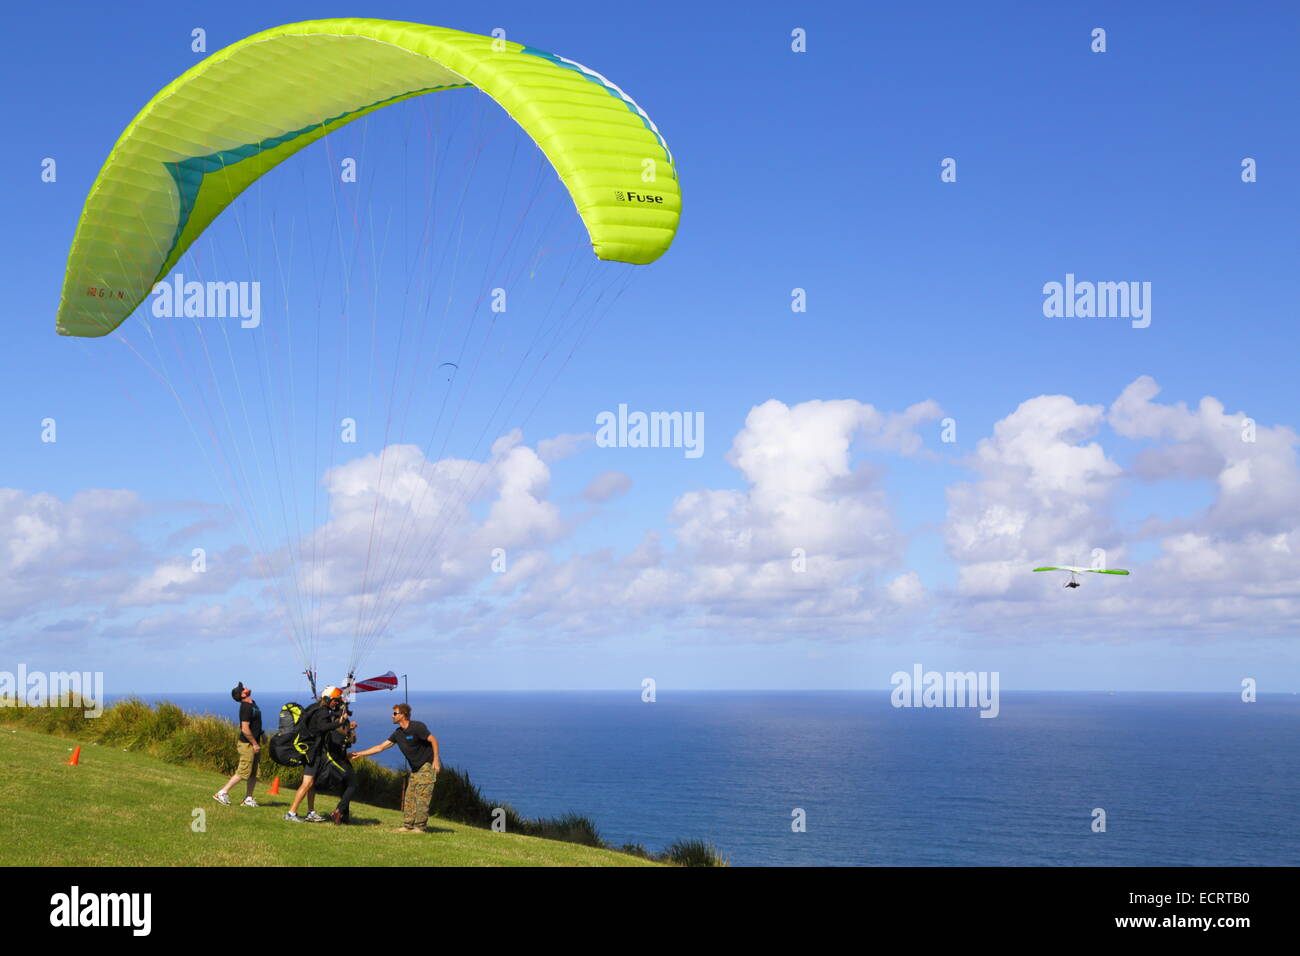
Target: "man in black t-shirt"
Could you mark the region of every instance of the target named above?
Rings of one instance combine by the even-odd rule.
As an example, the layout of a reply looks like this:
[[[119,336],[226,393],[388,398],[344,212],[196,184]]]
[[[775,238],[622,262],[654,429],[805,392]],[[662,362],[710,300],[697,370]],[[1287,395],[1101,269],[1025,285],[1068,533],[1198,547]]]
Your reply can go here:
[[[231,692],[232,698],[240,703],[239,718],[239,732],[236,743],[239,759],[237,770],[222,789],[212,796],[223,805],[230,805],[229,791],[243,779],[247,779],[246,796],[241,805],[249,807],[258,806],[253,797],[263,737],[261,711],[253,699],[251,690],[240,682]]]
[[[335,824],[346,824],[350,822],[350,804],[355,795],[359,785],[359,779],[347,755],[347,748],[355,743],[355,734],[356,722],[348,720],[346,726],[338,726],[328,734],[325,746],[325,759],[329,761],[329,769],[333,781],[341,790],[339,801],[334,811],[329,815]]]
[[[320,699],[303,712],[299,736],[308,746],[301,784],[284,819],[293,822],[323,822],[327,819],[317,814],[314,808],[315,798],[315,779],[323,769],[327,758],[327,748],[331,733],[348,729],[344,717],[342,691],[334,686],[327,686],[321,693]],[[308,814],[301,818],[297,816],[297,810],[305,797],[308,804]]]
[[[380,745],[348,754],[353,759],[378,753],[394,745],[399,747],[412,770],[406,791],[403,807],[404,824],[400,832],[420,832],[424,830],[429,814],[429,809],[437,774],[441,769],[438,742],[424,723],[411,720],[409,704],[401,703],[394,706],[392,713],[393,722],[396,726],[392,735]]]

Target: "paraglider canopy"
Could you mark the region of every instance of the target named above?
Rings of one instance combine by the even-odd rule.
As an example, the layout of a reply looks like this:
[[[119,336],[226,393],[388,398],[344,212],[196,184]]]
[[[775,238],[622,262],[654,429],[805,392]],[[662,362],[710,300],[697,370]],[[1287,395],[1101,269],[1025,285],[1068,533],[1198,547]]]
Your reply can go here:
[[[259,177],[298,151],[336,129],[383,107],[423,94],[474,86],[498,103],[540,147],[568,189],[598,258],[637,264],[653,263],[673,241],[680,211],[680,193],[672,157],[660,132],[636,103],[607,78],[571,60],[511,41],[419,24],[356,18],[295,23],[254,34],[212,55],[162,89],[124,130],[90,191],[71,249],[56,323],[60,335],[104,336],[121,324],[220,212]]]

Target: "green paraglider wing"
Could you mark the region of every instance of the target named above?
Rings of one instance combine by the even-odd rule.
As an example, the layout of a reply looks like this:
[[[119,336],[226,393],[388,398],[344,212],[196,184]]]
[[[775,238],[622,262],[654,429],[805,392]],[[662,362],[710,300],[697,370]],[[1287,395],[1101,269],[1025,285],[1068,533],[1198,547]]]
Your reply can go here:
[[[59,334],[102,337],[122,323],[217,215],[262,174],[322,136],[375,110],[421,94],[474,86],[500,104],[543,150],[573,198],[598,258],[644,265],[657,259],[673,241],[680,210],[680,192],[673,161],[662,136],[641,108],[609,80],[571,60],[505,40],[425,25],[368,19],[330,19],[285,25],[245,38],[207,58],[164,88],[143,108],[119,138],[90,191],[71,248],[57,320]]]

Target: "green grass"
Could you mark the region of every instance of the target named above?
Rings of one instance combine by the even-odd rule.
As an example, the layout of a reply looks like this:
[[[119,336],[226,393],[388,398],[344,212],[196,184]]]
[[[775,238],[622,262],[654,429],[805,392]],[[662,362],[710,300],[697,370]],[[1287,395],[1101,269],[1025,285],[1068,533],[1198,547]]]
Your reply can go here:
[[[82,745],[80,767],[65,766],[75,742],[0,722],[0,864],[46,866],[622,866],[655,865],[639,856],[572,843],[489,830],[433,816],[424,834],[396,833],[402,818],[397,810],[353,802],[351,826],[288,823],[281,819],[293,795],[286,787],[279,797],[267,797],[267,783],[257,785],[258,808],[224,807],[211,796],[225,780],[225,773],[164,760],[148,751],[162,745],[169,760],[182,760],[195,742],[175,733],[185,715],[164,709],[143,722],[120,715],[117,727],[102,727],[104,743]],[[335,797],[317,798],[318,812],[333,810]],[[232,791],[232,801],[243,797],[243,784]],[[193,827],[202,818],[203,833]]]
[[[150,706],[137,698],[126,698],[108,707],[99,717],[87,718],[82,707],[71,703],[58,707],[17,707],[9,700],[0,700],[0,732],[7,728],[55,736],[91,747],[148,756],[195,771],[213,771],[224,781],[235,771],[234,725],[212,714],[188,714],[167,701]],[[488,829],[501,817],[507,834],[580,844],[594,849],[609,850],[593,821],[574,812],[555,818],[525,818],[507,803],[487,799],[464,770],[445,766],[438,776],[431,805],[431,815],[446,822]],[[405,776],[364,757],[353,764],[358,783],[354,806],[367,803],[377,811],[399,809]],[[621,852],[655,862],[687,866],[727,866],[729,861],[712,845],[699,840],[683,840],[654,855],[637,843],[618,848]],[[259,773],[262,793],[277,776],[286,792],[297,788],[302,769],[275,764],[264,747]],[[0,835],[6,823],[0,812]],[[334,807],[332,800],[321,807]]]

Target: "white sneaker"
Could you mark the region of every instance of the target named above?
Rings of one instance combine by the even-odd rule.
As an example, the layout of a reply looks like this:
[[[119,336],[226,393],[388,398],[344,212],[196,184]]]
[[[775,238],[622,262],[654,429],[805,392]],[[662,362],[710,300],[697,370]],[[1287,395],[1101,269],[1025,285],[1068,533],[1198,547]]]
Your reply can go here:
[[[286,812],[283,818],[285,821],[298,822],[306,822],[294,812]]]
[[[311,810],[305,818],[306,822],[325,822],[326,818],[319,815],[316,811]]]
[[[231,803],[227,794],[223,791],[219,791],[213,795],[213,799],[226,806],[230,806]]]
[[[248,807],[257,807],[258,805],[254,799],[250,796],[242,800],[241,806]]]

